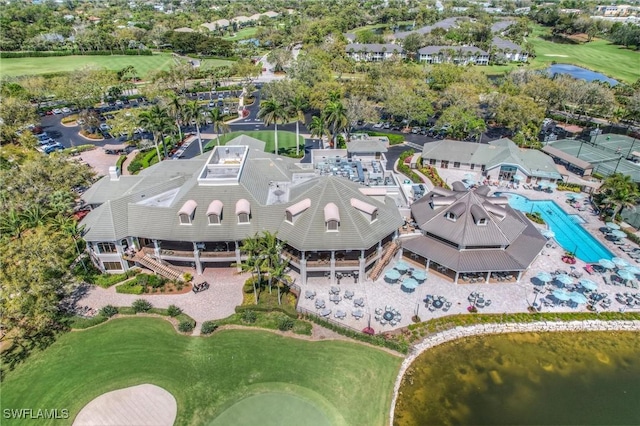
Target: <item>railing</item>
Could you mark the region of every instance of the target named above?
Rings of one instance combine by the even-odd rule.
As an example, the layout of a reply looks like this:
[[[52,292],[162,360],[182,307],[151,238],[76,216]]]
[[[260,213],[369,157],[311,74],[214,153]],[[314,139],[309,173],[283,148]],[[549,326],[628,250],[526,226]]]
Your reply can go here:
[[[235,251],[215,251],[211,252],[209,251],[205,251],[200,253],[200,257],[214,258],[225,257],[235,257]]]
[[[326,259],[328,260],[308,260],[307,263],[307,267],[319,267],[330,266],[330,260]]]
[[[376,249],[375,251],[374,251],[366,257],[365,262],[367,264],[378,255],[378,253]]]
[[[282,256],[288,260],[294,262],[298,264],[300,264],[300,258],[285,250],[283,251],[282,252]]]
[[[160,253],[162,257],[163,256],[186,257],[194,258],[194,253],[191,249],[191,251],[180,250],[162,249],[161,249]]]
[[[336,263],[335,261],[336,266],[355,266],[355,267],[359,266],[359,260],[346,259],[340,260],[336,259]]]

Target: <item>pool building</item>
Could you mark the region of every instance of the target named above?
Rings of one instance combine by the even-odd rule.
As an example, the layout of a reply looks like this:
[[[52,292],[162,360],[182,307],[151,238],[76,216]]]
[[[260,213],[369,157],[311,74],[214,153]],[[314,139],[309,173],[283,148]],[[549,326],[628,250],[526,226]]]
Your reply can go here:
[[[454,182],[451,190],[438,187],[411,205],[411,215],[423,235],[401,239],[402,257],[432,273],[448,277],[455,283],[464,282],[480,282],[519,281],[523,272],[527,270],[546,244],[546,239],[524,214],[512,208],[507,198],[491,196],[489,186],[481,186],[475,189],[468,189],[460,182]]]

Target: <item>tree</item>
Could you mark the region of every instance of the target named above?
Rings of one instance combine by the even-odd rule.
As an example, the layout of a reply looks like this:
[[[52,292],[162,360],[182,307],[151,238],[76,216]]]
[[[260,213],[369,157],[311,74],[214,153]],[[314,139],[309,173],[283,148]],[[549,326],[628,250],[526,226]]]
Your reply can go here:
[[[289,111],[288,115],[296,119],[296,156],[299,156],[299,149],[300,145],[299,140],[299,122],[305,123],[305,117],[304,112],[307,107],[306,99],[298,95],[289,101],[288,105]]]
[[[402,45],[407,54],[408,58],[414,58],[418,51],[423,45],[423,41],[421,35],[417,33],[412,33],[403,39]]]
[[[275,154],[278,155],[278,122],[284,122],[288,117],[285,107],[276,99],[268,99],[261,102],[260,109],[258,113],[258,118],[262,119],[266,127],[270,126],[271,124],[275,124]]]
[[[139,120],[140,118],[139,125],[153,134],[154,142],[159,161],[163,161],[159,149],[159,142],[162,138],[165,159],[168,155],[166,141],[164,141],[164,134],[169,131],[173,125],[172,120],[165,109],[163,109],[158,105],[153,105],[151,108],[140,113]]]
[[[215,108],[209,112],[210,117],[212,121],[213,130],[217,133],[217,145],[220,146],[220,133],[224,133],[229,131],[229,126],[224,120],[224,116],[219,108]]]
[[[185,104],[183,108],[183,114],[186,122],[195,124],[198,142],[199,144],[200,154],[203,154],[203,149],[200,128],[201,125],[206,124],[206,119],[209,114],[210,116],[209,110],[200,105],[196,99]]]
[[[262,252],[262,246],[257,232],[253,237],[247,238],[242,242],[241,251],[246,254],[246,259],[238,265],[241,269],[242,272],[249,272],[256,275],[253,281],[253,286],[255,302],[256,306],[258,303],[258,285],[261,285],[262,275],[261,273],[264,261],[264,256]]]
[[[379,114],[373,102],[369,101],[366,97],[355,95],[356,96],[351,96],[345,100],[346,113],[348,121],[351,126],[355,126],[359,120],[371,123],[377,122],[379,119]]]
[[[308,128],[312,137],[317,137],[321,139],[329,134],[329,130],[325,119],[322,114],[319,116],[313,116],[309,125]]]
[[[288,65],[292,58],[292,54],[290,50],[285,48],[279,48],[277,49],[271,50],[267,56],[267,60],[273,65],[273,72],[283,72],[285,67]]]
[[[494,110],[496,122],[513,131],[514,135],[521,135],[517,138],[522,140],[523,143],[536,141],[537,135],[544,116],[544,108],[539,105],[531,99],[523,96],[517,96],[501,95]]]
[[[184,105],[180,97],[171,92],[171,96],[169,98],[166,102],[166,110],[168,114],[174,121],[176,127],[178,131],[179,139],[177,140],[182,141],[181,122],[183,117],[183,113]]]
[[[438,126],[448,125],[449,127],[447,133],[450,136],[457,139],[462,139],[470,135],[479,135],[486,130],[486,122],[472,109],[454,105],[445,109],[437,121]]]
[[[632,179],[631,175],[624,175],[620,173],[616,173],[606,178],[599,191],[604,197],[603,204],[609,207],[613,207],[612,220],[614,220],[620,211],[625,208],[632,208],[634,209],[640,198],[640,192],[637,185]]]
[[[407,128],[414,121],[425,124],[433,113],[432,96],[426,84],[419,81],[409,80],[398,80],[390,82],[384,87],[383,92],[385,107],[388,112],[396,117],[401,117],[407,120]]]

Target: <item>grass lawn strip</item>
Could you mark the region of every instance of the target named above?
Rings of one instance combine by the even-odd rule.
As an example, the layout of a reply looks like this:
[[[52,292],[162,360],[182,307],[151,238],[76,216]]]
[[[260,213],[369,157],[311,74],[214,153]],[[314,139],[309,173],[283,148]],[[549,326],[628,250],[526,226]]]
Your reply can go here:
[[[177,425],[207,424],[234,403],[251,393],[251,386],[276,382],[294,384],[322,395],[342,416],[348,425],[379,425],[385,423],[392,396],[391,391],[401,360],[382,351],[343,341],[310,342],[257,331],[224,330],[204,339],[178,335],[169,323],[151,318],[121,318],[84,332],[64,334],[45,351],[33,354],[26,362],[7,374],[3,386],[2,408],[37,407],[54,407],[67,408],[72,418],[90,401],[103,393],[144,383],[160,386],[172,394],[178,402]],[[44,420],[41,424],[69,424],[53,420]],[[9,419],[5,424],[18,424]]]
[[[258,131],[233,132],[222,134],[220,136],[220,145],[224,145],[231,140],[242,135],[246,135],[265,142],[266,143],[265,152],[274,152],[275,148],[275,132],[272,130],[262,130]],[[295,142],[296,136],[294,132],[278,130],[278,147],[280,152],[285,149],[292,149],[295,153]],[[211,148],[217,145],[217,138],[216,137],[206,144],[206,148]],[[304,139],[301,135],[299,141],[301,145],[300,152],[303,153]]]
[[[321,395],[309,389],[286,383],[264,383],[247,388],[247,395],[238,401],[233,403],[211,422],[207,426],[228,426],[240,424],[259,424],[263,426],[284,426],[288,425],[297,426],[307,425],[312,426],[347,426],[345,420],[331,403]]]

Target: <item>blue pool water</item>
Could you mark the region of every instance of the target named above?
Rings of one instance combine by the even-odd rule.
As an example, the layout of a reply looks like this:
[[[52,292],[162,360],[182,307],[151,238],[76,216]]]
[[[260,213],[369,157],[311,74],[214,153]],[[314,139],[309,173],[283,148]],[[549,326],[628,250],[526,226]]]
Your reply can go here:
[[[508,197],[510,206],[515,209],[528,213],[538,212],[551,229],[555,234],[555,240],[567,251],[575,251],[576,257],[586,262],[591,263],[596,262],[600,259],[605,258],[610,259],[614,255],[579,224],[585,221],[577,215],[569,215],[557,204],[553,201],[535,200],[530,200],[527,198],[516,194],[502,193],[497,193],[494,195],[502,195]]]

